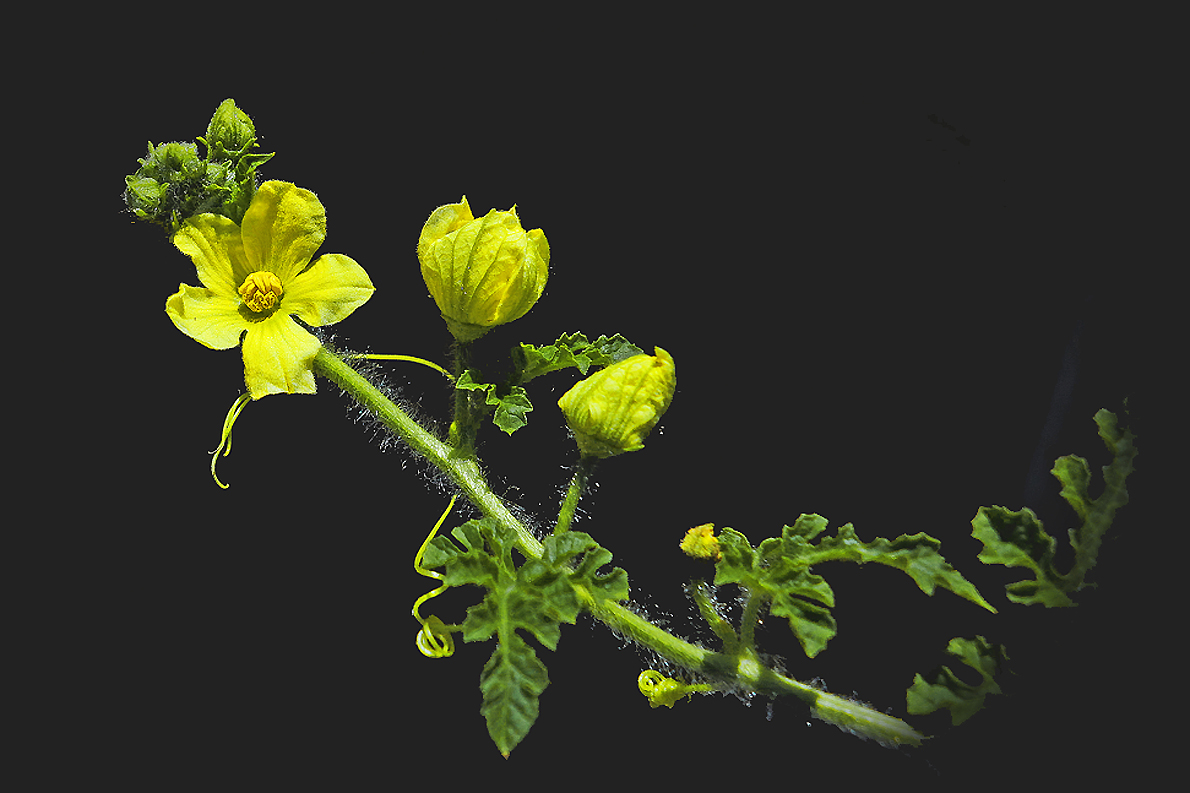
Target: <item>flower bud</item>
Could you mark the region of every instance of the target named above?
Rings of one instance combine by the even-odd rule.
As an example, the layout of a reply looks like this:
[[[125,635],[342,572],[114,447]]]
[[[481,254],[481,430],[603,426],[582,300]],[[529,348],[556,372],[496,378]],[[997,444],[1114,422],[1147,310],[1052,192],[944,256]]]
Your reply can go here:
[[[655,347],[655,355],[638,354],[596,372],[578,383],[559,399],[559,404],[575,437],[582,456],[603,458],[643,448],[643,440],[659,420],[670,404],[676,387],[676,371],[673,359],[663,348]]]
[[[713,534],[714,524],[706,523],[689,529],[678,546],[682,551],[693,558],[720,559],[722,555],[718,538]]]
[[[189,143],[169,142],[155,146],[149,143],[147,156],[139,160],[140,168],[133,174],[125,177],[126,186],[125,199],[128,208],[136,217],[169,227],[186,210],[194,210],[191,214],[207,210],[207,205],[198,206],[201,197],[183,206],[178,196],[188,191],[195,194],[204,192],[203,177],[206,172],[206,164],[198,157],[196,145]]]
[[[245,153],[255,142],[256,138],[254,124],[246,113],[235,105],[234,101],[230,98],[223,101],[216,110],[208,126],[206,136],[202,139],[208,148],[207,158],[213,161],[228,159],[230,155]]]
[[[472,341],[494,327],[517,319],[529,311],[542,294],[548,276],[549,246],[544,234],[539,228],[526,232],[521,225],[514,207],[508,211],[492,210],[482,218],[474,218],[464,195],[462,202],[438,207],[423,226],[417,248],[423,278],[451,332],[459,342]]]

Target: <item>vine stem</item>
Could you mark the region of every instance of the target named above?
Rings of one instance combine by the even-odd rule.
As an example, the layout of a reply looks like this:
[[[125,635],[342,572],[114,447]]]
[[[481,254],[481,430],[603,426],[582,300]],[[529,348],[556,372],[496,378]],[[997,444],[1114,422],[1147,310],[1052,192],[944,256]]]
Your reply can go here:
[[[919,744],[924,737],[899,719],[796,680],[765,666],[753,652],[726,654],[707,650],[678,638],[619,603],[597,598],[585,587],[577,584],[574,589],[586,609],[596,618],[624,636],[701,675],[763,695],[793,695],[810,705],[815,715],[846,730],[889,744]],[[478,509],[510,530],[520,551],[532,559],[543,560],[544,547],[489,486],[468,443],[464,453],[435,437],[353,368],[324,346],[316,354],[313,364],[315,373],[335,383],[348,395],[399,436],[420,455],[449,476]],[[575,504],[589,469],[581,463],[571,487]],[[571,499],[569,490],[562,513]],[[573,516],[574,504],[570,504],[569,517]]]
[[[490,488],[473,454],[463,454],[425,429],[362,375],[324,346],[319,349],[313,362],[315,373],[333,382],[358,403],[399,436],[415,451],[448,475],[481,512],[503,524],[513,532],[520,551],[535,559],[542,559],[544,547]]]
[[[581,496],[593,471],[596,461],[594,457],[582,457],[572,478],[560,509],[558,520],[553,533],[560,534],[567,532],[573,520]]]

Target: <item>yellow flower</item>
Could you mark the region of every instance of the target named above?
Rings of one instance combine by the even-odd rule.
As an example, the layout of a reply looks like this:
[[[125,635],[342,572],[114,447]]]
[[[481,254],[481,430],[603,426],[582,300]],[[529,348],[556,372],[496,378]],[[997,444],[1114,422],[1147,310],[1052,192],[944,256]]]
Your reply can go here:
[[[276,393],[316,393],[312,364],[321,342],[290,318],[294,315],[315,328],[342,320],[370,298],[375,288],[362,266],[343,254],[325,254],[309,263],[326,236],[325,208],[313,193],[286,182],[270,181],[260,185],[244,216],[242,226],[221,215],[203,214],[187,219],[172,239],[176,247],[192,259],[204,289],[183,284],[166,302],[166,314],[181,331],[210,348],[229,349],[242,342],[246,384],[253,399]]]

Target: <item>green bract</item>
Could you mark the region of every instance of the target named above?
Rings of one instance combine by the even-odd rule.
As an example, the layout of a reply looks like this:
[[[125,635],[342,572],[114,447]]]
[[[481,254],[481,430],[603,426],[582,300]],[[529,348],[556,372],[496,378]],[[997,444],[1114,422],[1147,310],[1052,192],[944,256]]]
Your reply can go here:
[[[558,401],[583,456],[603,458],[643,448],[644,439],[668,408],[676,387],[676,371],[673,359],[663,348],[655,347],[656,356],[636,355],[600,370],[575,385]]]
[[[513,207],[510,211],[491,210],[486,216],[475,220],[464,195],[460,203],[442,206],[434,211],[424,225],[416,248],[423,278],[451,332],[459,342],[471,342],[492,328],[518,319],[530,310],[542,294],[548,276],[549,246],[542,230],[524,231]]]

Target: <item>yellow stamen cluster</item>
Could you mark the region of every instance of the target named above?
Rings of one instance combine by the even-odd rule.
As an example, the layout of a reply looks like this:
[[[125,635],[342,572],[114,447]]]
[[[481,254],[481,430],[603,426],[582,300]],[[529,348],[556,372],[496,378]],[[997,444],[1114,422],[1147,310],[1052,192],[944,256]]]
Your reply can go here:
[[[282,282],[274,273],[266,271],[257,271],[249,275],[238,291],[248,309],[256,313],[262,313],[272,310],[277,304],[283,292]]]

